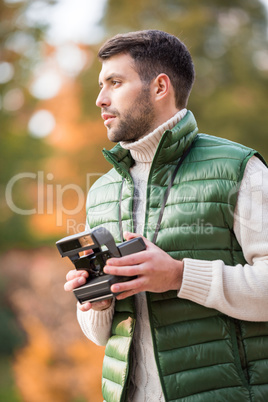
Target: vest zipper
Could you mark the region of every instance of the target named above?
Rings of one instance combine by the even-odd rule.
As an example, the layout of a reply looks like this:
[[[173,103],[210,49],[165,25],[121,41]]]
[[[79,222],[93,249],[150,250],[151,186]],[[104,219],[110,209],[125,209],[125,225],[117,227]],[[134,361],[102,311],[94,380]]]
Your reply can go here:
[[[248,391],[250,401],[254,400],[251,392],[251,388],[249,382],[249,375],[247,361],[245,348],[243,342],[241,327],[238,319],[232,318],[230,317],[231,332],[232,344],[233,342],[234,357],[238,373],[244,386]]]
[[[248,385],[249,383],[249,376],[247,363],[246,354],[244,346],[242,337],[241,328],[239,321],[236,319],[234,319],[235,328],[237,345],[239,354],[242,371],[246,379]]]

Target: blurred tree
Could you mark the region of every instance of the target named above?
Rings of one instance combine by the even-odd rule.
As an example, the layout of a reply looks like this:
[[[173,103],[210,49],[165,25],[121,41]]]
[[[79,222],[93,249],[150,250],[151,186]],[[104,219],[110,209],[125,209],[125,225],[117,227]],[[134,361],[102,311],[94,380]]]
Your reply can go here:
[[[56,50],[45,44],[44,37],[45,26],[29,25],[24,15],[32,1],[19,2],[1,2],[0,42],[1,46],[0,59],[1,93],[2,105],[0,118],[1,132],[1,146],[0,179],[1,193],[0,234],[3,239],[0,246],[2,250],[15,245],[31,246],[54,240],[59,233],[52,228],[58,224],[44,215],[39,217],[27,215],[27,210],[35,209],[37,200],[37,182],[32,178],[11,182],[21,172],[36,172],[43,170],[46,183],[68,185],[70,180],[80,186],[84,193],[87,189],[87,174],[93,172],[96,177],[110,167],[100,156],[101,147],[112,147],[107,138],[95,102],[98,91],[98,77],[100,66],[96,56],[99,46],[84,46],[82,50],[90,61],[87,68],[82,71],[78,79],[68,79],[60,95],[45,101],[37,101],[30,92],[31,74],[42,58],[51,59]],[[108,37],[119,32],[149,28],[163,29],[180,37],[190,49],[195,63],[197,76],[188,107],[195,113],[201,131],[238,141],[260,150],[267,159],[268,147],[266,139],[267,120],[266,105],[268,82],[267,22],[263,5],[260,1],[238,0],[225,2],[208,0],[203,2],[180,0],[139,0],[134,3],[117,0],[109,0],[103,22]],[[52,110],[57,122],[57,128],[51,139],[34,138],[29,135],[28,123],[33,111],[42,107]],[[48,165],[55,182],[46,180],[45,169]],[[66,205],[70,205],[74,197],[66,192]],[[69,160],[68,174],[62,175],[62,166],[67,165]],[[16,206],[25,210],[25,214],[16,213]],[[5,195],[8,182],[12,191]],[[49,223],[50,230],[45,230],[44,223]],[[91,184],[95,180],[90,176]],[[49,4],[55,3],[47,0]]]
[[[58,229],[66,234],[66,223],[62,220],[63,210],[75,210],[76,194],[67,187],[71,182],[73,188],[83,187],[86,191],[86,173],[93,157],[101,151],[98,133],[101,122],[93,127],[86,118],[82,120],[79,108],[79,88],[73,76],[62,76],[64,85],[59,94],[51,98],[38,99],[33,96],[33,80],[35,73],[40,73],[45,63],[56,59],[56,49],[45,42],[45,25],[29,24],[27,13],[34,1],[0,0],[0,134],[1,138],[0,157],[0,186],[1,190],[0,215],[0,251],[3,257],[0,281],[0,316],[1,322],[0,337],[1,341],[0,354],[0,400],[19,402],[20,399],[13,387],[10,359],[15,355],[15,369],[16,381],[22,395],[27,400],[38,401],[38,391],[31,394],[32,388],[39,386],[50,394],[39,393],[42,400],[60,400],[60,394],[63,401],[79,399],[79,392],[90,395],[86,400],[100,394],[100,373],[94,367],[97,355],[88,349],[83,360],[80,351],[79,388],[72,387],[73,372],[77,356],[66,357],[67,353],[73,354],[70,342],[67,348],[58,352],[54,350],[55,340],[53,333],[55,326],[49,327],[51,311],[60,312],[62,318],[62,307],[55,308],[56,301],[48,303],[46,289],[44,306],[48,306],[48,313],[44,314],[45,325],[42,333],[47,340],[46,345],[33,333],[34,329],[32,322],[28,325],[23,313],[23,300],[27,308],[30,302],[29,316],[37,316],[40,321],[40,310],[36,311],[40,294],[35,292],[42,274],[46,284],[49,270],[48,263],[43,267],[41,262],[45,251],[31,249],[46,242],[50,244],[59,236]],[[57,128],[50,138],[35,137],[30,134],[29,123],[34,112],[41,109],[52,110],[57,122]],[[31,273],[32,266],[37,273],[36,281],[23,299],[23,291],[27,286],[27,279]],[[65,270],[58,281],[57,300],[61,299],[63,291],[62,286],[66,272]],[[32,263],[30,257],[34,252],[40,257],[36,266]],[[92,172],[101,172],[102,163],[98,159]],[[19,253],[20,248],[27,248],[24,265]],[[58,271],[59,257],[54,254],[52,259],[56,261],[52,272]],[[44,370],[46,375],[37,377],[40,382],[33,380],[34,375],[38,376],[39,370]],[[38,122],[37,127],[42,134],[42,124],[46,124],[47,120]],[[41,353],[36,355],[36,349],[49,353],[49,359]],[[27,334],[27,345],[18,352],[25,341],[24,330]],[[70,380],[71,393],[66,383],[66,374]],[[91,134],[92,129],[96,134],[96,141],[92,141]],[[14,305],[14,299],[20,294],[18,305]],[[90,48],[85,50],[90,62]],[[63,328],[59,328],[59,336],[65,333]],[[35,2],[53,4],[53,1]],[[57,375],[51,375],[52,366]],[[58,65],[54,62],[53,67],[57,71]],[[26,362],[30,364],[31,370],[28,369]],[[70,314],[75,321],[75,313]],[[9,247],[15,250],[8,252]],[[89,370],[91,377],[88,381]],[[31,310],[35,305],[35,312]],[[100,357],[99,371],[102,357]],[[42,265],[43,269],[37,271]]]
[[[0,224],[0,252],[19,243],[24,244],[30,243],[25,216],[17,215],[11,211],[6,202],[5,191],[8,181],[15,175],[24,171],[28,171],[39,164],[40,160],[45,154],[44,146],[37,140],[27,135],[27,121],[35,102],[29,94],[27,87],[31,67],[36,60],[36,56],[34,53],[41,38],[41,30],[28,28],[21,17],[26,3],[20,2],[5,2],[1,0],[0,5],[0,136],[0,150]],[[21,400],[13,384],[10,364],[10,359],[18,348],[22,346],[25,341],[25,334],[18,322],[16,316],[11,308],[7,291],[8,284],[5,277],[1,273],[0,282],[0,318],[1,322],[0,331],[0,354],[1,358],[0,373],[0,400],[13,402]],[[22,200],[25,189],[19,189],[14,187],[14,200]],[[26,196],[21,205],[27,207],[31,204]]]
[[[99,46],[81,46],[80,50],[86,55],[87,65],[78,78],[74,76],[65,78],[62,90],[51,99],[37,100],[30,90],[34,71],[40,70],[40,61],[44,59],[51,61],[57,51],[45,42],[46,25],[29,25],[26,15],[30,6],[36,4],[53,4],[57,1],[43,0],[39,2],[32,0],[0,0],[0,189],[0,219],[1,253],[8,248],[37,246],[45,242],[52,243],[60,232],[66,232],[66,221],[62,217],[62,210],[75,208],[77,194],[67,189],[70,182],[77,186],[85,193],[88,187],[96,178],[110,167],[101,156],[101,147],[111,148],[95,102],[98,92],[98,77],[101,66],[96,56]],[[268,159],[268,145],[266,141],[268,73],[267,22],[264,8],[260,0],[203,0],[139,0],[127,2],[122,0],[108,0],[106,12],[102,22],[107,38],[117,33],[143,29],[162,29],[180,37],[188,47],[194,59],[197,76],[189,104],[197,119],[200,131],[234,140],[256,148]],[[39,396],[45,390],[51,397],[66,400],[69,385],[74,392],[70,398],[92,398],[88,377],[88,371],[95,382],[95,367],[88,362],[95,359],[94,345],[88,349],[84,343],[66,344],[63,350],[54,351],[55,341],[60,335],[65,335],[70,319],[49,321],[56,313],[61,317],[64,305],[68,315],[71,310],[63,299],[48,303],[48,261],[41,262],[44,252],[35,249],[36,262],[29,262],[32,251],[21,256],[18,251],[10,254],[5,253],[1,263],[7,268],[5,274],[16,287],[15,308],[23,318],[20,322],[28,336],[28,346],[17,353],[18,359],[15,365],[16,378],[25,400],[29,400],[27,383],[37,387]],[[24,338],[10,305],[11,298],[7,291],[10,287],[3,275],[0,279],[1,358],[7,359],[21,344]],[[42,108],[52,111],[57,123],[55,132],[46,138],[35,138],[29,135],[28,123],[33,112]],[[38,184],[33,176],[39,173],[44,180],[45,210],[53,209],[53,213],[28,215],[15,212],[17,207],[26,210],[37,208]],[[9,374],[5,364],[0,367],[0,400],[18,401],[7,378]],[[62,288],[65,271],[55,280],[58,262],[49,248],[47,252],[51,259],[51,283]],[[75,382],[80,380],[79,391],[75,396],[72,368],[75,363],[78,368]],[[73,216],[77,223],[84,221],[84,212]],[[35,310],[36,327],[29,318],[33,315],[32,305],[39,307]],[[19,181],[19,175],[24,172],[32,175]],[[42,339],[46,340],[46,351],[42,350]],[[63,376],[66,372],[68,382],[65,387]],[[38,377],[39,382],[31,382],[34,374]],[[40,283],[44,285],[40,302]],[[53,189],[52,202],[47,195]],[[54,322],[61,322],[59,329]],[[37,400],[34,393],[31,400]]]
[[[206,0],[201,2],[197,0],[138,0],[134,2],[125,2],[121,0],[109,0],[104,22],[108,37],[120,32],[124,32],[142,29],[162,29],[175,35],[185,42],[192,54],[196,69],[196,80],[188,106],[195,114],[201,131],[214,135],[231,139],[253,147],[261,151],[268,160],[267,128],[268,124],[267,104],[268,82],[268,57],[267,22],[266,13],[262,2],[257,0],[229,0],[223,2],[219,0]],[[84,98],[88,98],[92,92],[92,84],[83,86],[85,93]]]
[[[40,18],[34,24],[29,18],[29,10],[38,4],[31,0],[26,1],[0,0],[0,133],[1,137],[0,160],[0,209],[1,235],[0,252],[16,246],[29,248],[54,241],[62,234],[66,232],[66,220],[56,219],[66,211],[78,224],[85,221],[84,213],[74,217],[72,214],[81,200],[76,200],[82,192],[86,193],[88,181],[92,184],[99,174],[104,172],[108,165],[98,157],[104,143],[108,143],[104,129],[100,134],[101,121],[94,125],[90,121],[92,105],[96,116],[97,111],[94,100],[94,94],[89,97],[85,112],[80,107],[80,89],[75,75],[60,69],[58,59],[57,48],[47,44],[45,34],[47,27],[40,24]],[[58,76],[63,84],[60,90],[52,96],[35,97],[38,78],[48,71]],[[87,61],[89,75],[97,72],[96,68],[90,68],[94,55],[89,47],[77,46],[75,56],[79,56],[79,52]],[[30,131],[30,123],[35,112],[44,109],[51,114],[36,122],[37,134]],[[42,137],[43,126],[47,124],[50,117],[54,118],[56,125],[52,136]],[[53,81],[41,89],[53,93]],[[56,1],[45,0],[39,3],[51,7]],[[88,180],[87,172],[92,172],[96,175]],[[78,192],[68,190],[70,183]],[[84,208],[84,203],[80,210]]]
[[[0,289],[0,323],[1,321],[0,331],[0,401],[19,402],[20,398],[13,383],[13,378],[11,364],[10,362],[16,351],[25,344],[26,335],[19,324],[15,314],[11,308],[9,301],[6,298],[1,286]],[[0,281],[2,286],[6,282],[1,274]]]
[[[23,401],[32,402],[74,402],[78,400],[90,402],[102,401],[101,394],[101,371],[104,349],[95,345],[84,336],[77,322],[75,312],[76,308],[75,299],[73,295],[63,291],[63,279],[69,267],[68,261],[59,258],[57,250],[48,247],[31,250],[10,250],[0,257],[1,272],[8,287],[9,301],[18,317],[18,321],[27,334],[27,342],[22,348],[14,350],[13,345],[13,373]],[[3,396],[11,394],[10,380],[7,381],[7,366],[0,365],[0,401],[10,402],[13,400]],[[6,321],[1,323],[0,335],[2,344],[2,331],[7,334],[9,329],[10,337],[14,336],[13,327],[2,329],[2,324],[6,324]],[[11,355],[0,354],[1,359],[8,363],[7,358]],[[6,302],[0,306],[5,306]],[[5,370],[2,374],[1,369]]]
[[[14,205],[26,210],[33,207],[30,193],[26,187],[22,188],[17,180],[12,187],[10,197],[5,194],[7,185],[14,176],[23,172],[36,171],[40,168],[43,158],[48,152],[48,147],[43,141],[29,136],[27,125],[36,102],[29,92],[28,87],[32,69],[40,59],[40,50],[44,27],[31,27],[27,25],[23,13],[31,1],[12,2],[0,0],[0,13],[1,17],[0,26],[0,123],[1,146],[0,151],[0,186],[1,190],[0,231],[1,240],[0,249],[2,251],[15,245],[34,244],[27,228],[27,215],[16,214]]]
[[[20,398],[16,389],[13,383],[13,376],[11,364],[11,358],[13,358],[17,350],[25,344],[26,338],[26,334],[19,323],[17,318],[11,306],[6,293],[6,289],[8,285],[8,280],[1,272],[0,279],[0,323],[1,321],[0,330],[0,401],[19,402]]]
[[[25,342],[25,336],[24,332],[17,322],[15,315],[11,309],[8,300],[4,297],[4,293],[2,289],[0,289],[0,301],[1,305],[0,314],[0,320],[1,324],[0,329],[0,340],[1,338],[0,347],[0,355],[9,357],[13,354],[14,350],[22,346]],[[1,275],[1,284],[5,282]]]

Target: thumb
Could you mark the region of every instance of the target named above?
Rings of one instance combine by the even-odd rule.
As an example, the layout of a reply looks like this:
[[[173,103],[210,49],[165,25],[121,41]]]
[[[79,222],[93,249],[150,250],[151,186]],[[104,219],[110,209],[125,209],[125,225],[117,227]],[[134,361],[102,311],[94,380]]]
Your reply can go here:
[[[132,239],[135,238],[139,237],[143,237],[142,235],[135,233],[125,231],[123,234],[124,237],[127,241]]]

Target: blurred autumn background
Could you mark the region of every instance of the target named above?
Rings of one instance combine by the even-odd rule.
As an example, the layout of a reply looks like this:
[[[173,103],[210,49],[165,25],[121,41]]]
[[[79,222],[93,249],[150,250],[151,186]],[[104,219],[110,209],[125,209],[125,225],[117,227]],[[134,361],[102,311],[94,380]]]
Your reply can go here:
[[[267,8],[265,2],[256,0],[137,0],[133,1],[113,0],[36,0],[0,0],[0,186],[1,190],[0,319],[0,400],[6,402],[77,402],[102,400],[100,384],[103,348],[97,347],[83,336],[76,321],[76,307],[73,295],[63,292],[63,285],[70,263],[61,259],[55,249],[55,241],[68,234],[83,231],[85,218],[85,195],[90,186],[100,175],[110,168],[101,155],[102,147],[111,148],[95,100],[98,93],[98,77],[100,66],[96,56],[100,44],[107,38],[119,32],[151,28],[165,30],[180,37],[190,49],[196,66],[197,78],[188,106],[195,114],[201,131],[240,142],[258,149],[268,160],[268,115],[267,111],[268,77],[268,45]]]

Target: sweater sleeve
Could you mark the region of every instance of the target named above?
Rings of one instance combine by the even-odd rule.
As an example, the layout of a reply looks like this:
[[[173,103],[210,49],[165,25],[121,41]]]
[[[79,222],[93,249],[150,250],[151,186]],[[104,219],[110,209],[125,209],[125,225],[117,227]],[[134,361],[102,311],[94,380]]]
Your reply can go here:
[[[247,164],[239,191],[234,220],[234,232],[241,247],[247,264],[232,266],[225,265],[222,260],[208,261],[184,258],[184,269],[182,285],[178,293],[178,297],[188,299],[204,306],[216,309],[235,318],[251,321],[268,321],[268,170],[265,166],[257,157],[253,156]]]
[[[105,346],[110,336],[111,331],[111,327],[114,313],[114,308],[115,300],[113,299],[110,307],[102,311],[98,311],[91,309],[85,312],[84,312],[77,308],[77,319],[80,326],[85,336],[97,345],[101,346]],[[90,230],[89,224],[87,220],[85,226],[86,230]]]
[[[89,339],[96,344],[100,346],[105,346],[110,336],[111,330],[112,321],[114,312],[114,303],[115,305],[114,298],[110,307],[102,311],[98,311],[91,309],[85,312],[83,312],[77,308],[77,318],[81,328],[85,336]]]

